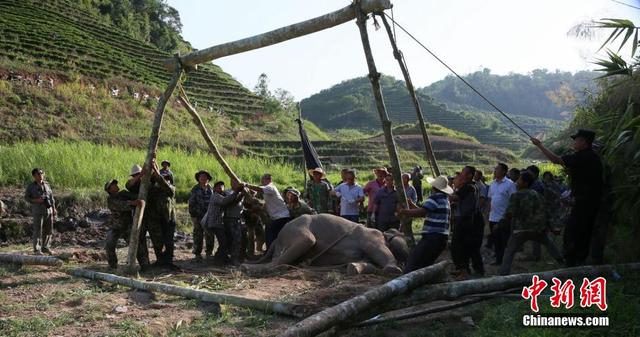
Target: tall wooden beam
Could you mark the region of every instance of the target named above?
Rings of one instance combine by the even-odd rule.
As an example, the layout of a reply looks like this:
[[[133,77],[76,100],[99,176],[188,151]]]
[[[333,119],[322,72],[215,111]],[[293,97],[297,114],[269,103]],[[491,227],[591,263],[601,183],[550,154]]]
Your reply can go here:
[[[356,13],[357,20],[356,22],[359,28],[361,38],[369,71],[369,78],[372,84],[372,88],[377,110],[383,127],[385,142],[388,152],[392,168],[392,175],[393,175],[400,203],[407,209],[406,195],[401,177],[402,173],[398,156],[395,142],[392,131],[392,124],[389,118],[384,102],[379,80],[381,75],[377,70],[370,45],[366,27],[367,13],[362,10],[358,5],[354,9]],[[356,0],[356,5],[360,2]]]
[[[354,10],[354,4],[351,5],[325,15],[284,27],[251,37],[210,47],[205,49],[193,52],[179,58],[183,67],[192,68],[199,64],[223,57],[265,47],[316,32],[342,24],[352,20],[356,17]],[[389,0],[359,0],[360,6],[365,13],[380,12],[391,8],[392,6]],[[177,59],[169,59],[164,61],[165,68],[171,72],[176,67]]]
[[[133,222],[130,233],[129,248],[127,258],[127,270],[132,273],[136,270],[135,266],[139,240],[140,231],[146,203],[151,174],[151,165],[157,151],[160,133],[166,104],[171,97],[181,77],[183,70],[179,63],[174,69],[174,73],[166,89],[158,101],[151,133],[147,154],[143,168],[143,172],[146,172],[142,178],[137,199],[144,200],[135,210]]]
[[[398,48],[390,26],[386,18],[383,13],[376,13],[381,17],[389,38],[393,51],[394,56],[398,63],[401,70],[402,71],[406,86],[416,111],[417,116],[425,147],[426,155],[431,168],[432,173],[434,177],[439,176],[440,172],[432,147],[430,139],[428,134],[426,125],[420,105],[416,95],[415,90],[402,53]]]

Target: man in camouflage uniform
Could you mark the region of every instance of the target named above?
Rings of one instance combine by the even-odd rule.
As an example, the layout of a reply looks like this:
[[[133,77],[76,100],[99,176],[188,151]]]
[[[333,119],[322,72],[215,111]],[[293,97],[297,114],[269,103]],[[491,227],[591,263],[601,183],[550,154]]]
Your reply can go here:
[[[265,242],[265,237],[264,226],[270,220],[264,209],[264,200],[257,197],[255,191],[251,191],[251,195],[245,196],[243,203],[245,210],[243,214],[244,221],[247,228],[247,243],[246,247],[247,251],[247,256],[251,257],[255,256],[256,251],[262,252],[262,248]]]
[[[547,230],[547,217],[544,207],[544,198],[538,193],[531,189],[531,187],[535,179],[534,175],[528,171],[524,171],[516,182],[518,191],[511,195],[507,209],[503,220],[511,223],[512,233],[509,239],[503,260],[499,270],[499,275],[509,275],[513,259],[516,252],[526,241],[534,241],[546,246],[548,251],[559,263],[563,263],[562,255],[551,239]]]
[[[34,181],[27,186],[25,193],[26,200],[31,203],[31,207],[33,232],[33,236],[32,241],[34,254],[39,255],[45,253],[50,255],[53,254],[50,248],[51,239],[53,227],[53,220],[57,213],[55,202],[50,186],[44,179],[45,174],[43,170],[36,168],[31,171]]]
[[[214,239],[209,232],[204,230],[201,224],[202,219],[206,213],[213,191],[209,183],[212,178],[209,172],[202,170],[195,174],[196,181],[199,181],[192,189],[188,203],[189,207],[189,211],[193,225],[193,253],[197,261],[202,259],[201,253],[203,248],[203,240],[204,242],[205,253],[207,257],[212,255],[214,244]]]
[[[224,211],[223,222],[226,234],[230,240],[230,251],[231,263],[235,266],[239,266],[244,260],[244,251],[246,251],[246,239],[247,229],[242,221],[243,205],[243,201],[246,195],[242,184],[237,181],[232,179],[231,182],[231,189],[226,191],[226,195],[236,195],[236,199],[234,201],[227,205]]]
[[[141,200],[136,199],[137,196],[127,191],[120,191],[117,180],[111,180],[105,184],[104,190],[109,194],[107,201],[107,206],[111,213],[110,217],[107,224],[108,228],[105,245],[105,250],[109,267],[116,269],[118,261],[116,251],[117,243],[120,238],[122,238],[129,243],[130,231],[133,221],[133,211],[135,207],[141,204]],[[139,244],[137,255],[138,261],[143,270],[149,264],[146,244]]]
[[[313,178],[307,182],[304,193],[304,198],[311,207],[319,213],[328,213],[333,210],[330,201],[331,201],[330,194],[332,187],[326,180],[326,176],[322,168],[316,168],[308,172]]]
[[[287,204],[287,208],[289,209],[290,216],[292,220],[305,214],[317,214],[315,210],[310,207],[307,203],[299,199],[300,193],[299,191],[292,187],[288,187],[290,188],[285,189],[284,194],[285,200]]]
[[[227,193],[224,189],[224,182],[218,180],[213,187],[214,191],[207,210],[206,229],[216,237],[219,245],[214,255],[215,263],[223,265],[231,262],[229,256],[231,249],[232,239],[229,232],[225,227],[225,223],[224,219],[226,209],[231,205],[241,202],[243,196],[240,192],[244,186],[240,183],[233,191],[233,193]],[[240,214],[237,215],[239,219]]]

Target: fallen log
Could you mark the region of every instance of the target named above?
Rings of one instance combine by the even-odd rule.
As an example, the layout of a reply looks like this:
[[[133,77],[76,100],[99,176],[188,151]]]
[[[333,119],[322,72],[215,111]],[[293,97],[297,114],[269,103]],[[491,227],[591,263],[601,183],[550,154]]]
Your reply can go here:
[[[588,278],[602,276],[604,277],[613,275],[614,272],[627,271],[640,271],[640,263],[631,263],[629,264],[615,265],[585,266],[562,269],[548,271],[500,276],[462,281],[444,283],[426,286],[414,290],[408,297],[402,298],[396,298],[389,301],[367,313],[369,317],[361,316],[362,320],[372,317],[380,313],[409,307],[428,302],[438,300],[454,300],[463,296],[499,291],[531,285],[532,277],[536,274],[541,280],[545,280],[548,284],[552,284],[552,278],[555,277],[563,281],[569,278],[584,277]]]
[[[424,284],[435,281],[444,275],[447,261],[443,261],[437,264],[417,270],[399,277],[388,282],[383,285],[370,290],[360,295],[315,314],[297,323],[288,329],[280,336],[287,337],[314,336],[335,326],[347,321],[356,316],[360,313],[384,302],[395,296],[404,294]]]
[[[99,280],[125,286],[136,289],[173,295],[209,302],[232,305],[251,308],[265,312],[291,316],[300,318],[306,316],[313,310],[310,306],[249,298],[236,295],[226,294],[193,289],[172,285],[155,282],[143,281],[111,274],[98,272],[84,269],[71,268],[64,271],[73,276],[86,278],[94,280]]]
[[[15,264],[32,265],[40,265],[55,266],[57,267],[62,265],[63,261],[55,257],[47,256],[30,255],[12,254],[0,254],[0,262],[6,262]]]

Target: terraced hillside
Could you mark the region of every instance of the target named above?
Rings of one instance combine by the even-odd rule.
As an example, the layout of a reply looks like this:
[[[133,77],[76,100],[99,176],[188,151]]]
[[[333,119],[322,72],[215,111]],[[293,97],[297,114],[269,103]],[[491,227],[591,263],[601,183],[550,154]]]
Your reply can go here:
[[[154,46],[135,39],[115,27],[103,23],[93,14],[80,9],[73,0],[51,0],[43,1],[21,0],[0,0],[0,58],[5,58],[25,67],[30,67],[42,72],[51,71],[82,75],[89,77],[103,79],[121,79],[144,84],[153,87],[163,89],[169,79],[170,74],[162,67],[161,61],[172,56]],[[188,74],[185,87],[192,100],[202,107],[216,112],[234,115],[252,113],[263,109],[263,101],[213,64],[207,64]]]

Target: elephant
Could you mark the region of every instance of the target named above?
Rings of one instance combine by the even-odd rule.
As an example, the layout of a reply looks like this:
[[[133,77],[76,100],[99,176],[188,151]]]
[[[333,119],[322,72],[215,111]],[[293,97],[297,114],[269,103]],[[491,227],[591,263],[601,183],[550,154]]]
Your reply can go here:
[[[376,272],[374,267],[381,267],[385,274],[400,274],[401,270],[397,262],[404,263],[408,255],[408,248],[403,235],[398,230],[393,230],[383,233],[379,231],[331,214],[319,214],[317,215],[303,215],[287,223],[279,233],[277,238],[272,244],[265,255],[259,260],[253,263],[246,263],[241,267],[248,272],[263,272],[268,271],[279,265],[291,265],[303,262],[313,266],[333,266],[347,264],[347,270],[349,274],[366,273]]]

